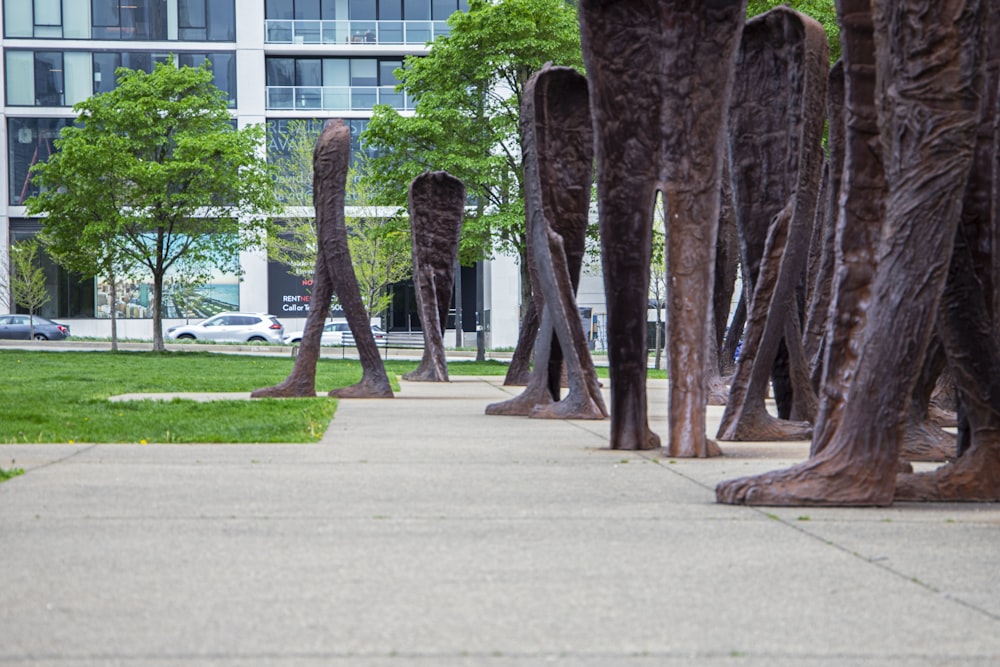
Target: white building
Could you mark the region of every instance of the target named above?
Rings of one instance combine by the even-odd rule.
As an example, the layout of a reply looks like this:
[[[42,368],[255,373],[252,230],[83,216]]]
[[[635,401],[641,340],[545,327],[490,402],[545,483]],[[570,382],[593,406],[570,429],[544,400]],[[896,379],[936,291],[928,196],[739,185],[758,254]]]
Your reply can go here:
[[[0,58],[4,81],[0,111],[0,140],[6,159],[0,161],[0,180],[8,186],[0,204],[0,257],[8,260],[10,242],[36,234],[40,222],[26,217],[22,202],[34,192],[27,171],[33,163],[47,159],[60,129],[73,121],[72,104],[115,86],[114,70],[121,66],[148,70],[172,53],[181,66],[211,61],[216,85],[228,94],[232,111],[239,125],[267,123],[269,151],[281,150],[283,128],[289,119],[345,118],[355,140],[363,130],[375,103],[390,104],[405,113],[412,104],[395,87],[394,71],[406,55],[426,55],[428,41],[448,29],[445,21],[452,12],[467,9],[467,0],[3,0]],[[473,340],[478,323],[486,331],[489,348],[515,345],[520,311],[519,271],[515,260],[501,257],[481,267],[463,270],[463,328]],[[281,309],[291,295],[308,293],[262,253],[246,253],[241,258],[243,280],[224,275],[211,287],[211,300],[240,310],[273,312],[291,329],[304,323],[304,313]],[[42,315],[69,321],[76,336],[109,336],[110,327],[104,289],[93,280],[80,280],[48,264],[51,300]],[[118,327],[121,336],[144,339],[152,338],[146,285],[127,285],[128,301]],[[204,317],[206,312],[165,312],[166,324]],[[404,303],[409,313],[385,324],[403,330],[416,304]],[[482,322],[477,323],[476,291],[482,289]],[[8,294],[0,294],[0,313],[13,308]],[[595,311],[602,311],[603,293],[594,299]]]

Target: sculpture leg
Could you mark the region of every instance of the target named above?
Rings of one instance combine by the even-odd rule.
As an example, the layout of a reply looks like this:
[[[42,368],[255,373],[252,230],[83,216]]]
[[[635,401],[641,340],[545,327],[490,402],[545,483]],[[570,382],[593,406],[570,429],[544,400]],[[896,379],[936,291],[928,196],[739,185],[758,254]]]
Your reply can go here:
[[[540,325],[535,340],[534,358],[536,363],[529,377],[527,385],[521,394],[509,400],[488,405],[486,409],[486,415],[521,416],[528,416],[537,407],[546,405],[554,401],[549,388],[549,362],[554,336],[551,315],[547,310],[543,308]]]
[[[413,180],[408,193],[412,239],[413,275],[425,342],[423,357],[417,369],[405,375],[404,379],[415,381],[448,382],[448,375],[443,336],[454,281],[465,201],[465,188],[461,181],[447,172],[427,172]]]
[[[325,257],[318,253],[315,267],[312,296],[310,308],[299,349],[291,374],[280,384],[270,387],[258,389],[251,393],[251,398],[276,397],[316,397],[315,381],[316,367],[320,354],[322,334],[333,294],[333,287],[329,280],[325,264]]]
[[[611,4],[596,0],[582,0],[579,4],[582,49],[589,82],[590,103],[596,137],[597,183],[603,270],[608,315],[607,330],[611,402],[611,427],[610,446],[614,449],[641,450],[659,447],[659,438],[648,426],[646,387],[647,366],[646,323],[654,198],[659,187],[661,126],[663,99],[669,86],[661,68],[666,46],[660,29],[662,4],[651,0],[627,0]]]
[[[549,317],[557,339],[553,344],[549,367],[549,387],[555,401],[533,409],[530,416],[538,418],[604,419],[607,415],[575,300],[585,243],[593,160],[593,136],[588,104],[586,79],[576,71],[566,67],[545,67],[533,76],[526,85],[522,103],[522,121],[526,206],[530,244],[539,288],[544,299],[545,316]],[[560,400],[561,369],[556,361],[565,363],[569,394]]]
[[[749,304],[747,329],[728,404],[717,436],[724,440],[807,439],[811,433],[809,424],[776,419],[767,413],[765,403],[767,387],[774,373],[784,337],[785,351],[794,354],[776,368],[794,384],[775,384],[780,416],[791,416],[793,401],[797,406],[797,416],[811,416],[814,399],[792,398],[787,388],[806,394],[812,391],[796,341],[787,339],[786,322],[796,316],[795,300],[805,269],[822,172],[821,141],[828,74],[828,45],[821,25],[786,7],[778,7],[748,22],[742,39],[730,117],[730,148],[737,218],[744,249],[744,265],[753,295]],[[789,376],[787,363],[795,363]]]
[[[326,122],[314,152],[314,195],[319,238],[318,252],[323,254],[329,282],[333,285],[356,343],[363,371],[362,379],[358,384],[328,392],[332,396],[347,398],[392,398],[392,390],[371,331],[367,312],[362,301],[349,250],[344,212],[347,170],[350,147],[350,131],[341,119]]]

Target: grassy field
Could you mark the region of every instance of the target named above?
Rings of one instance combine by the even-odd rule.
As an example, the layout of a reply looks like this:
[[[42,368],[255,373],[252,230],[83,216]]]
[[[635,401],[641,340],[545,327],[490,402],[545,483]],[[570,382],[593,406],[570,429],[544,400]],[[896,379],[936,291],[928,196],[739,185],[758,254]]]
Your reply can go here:
[[[207,442],[213,443],[314,442],[323,434],[336,409],[337,401],[323,397],[313,399],[195,402],[191,400],[108,402],[109,396],[127,393],[164,392],[246,392],[281,382],[292,371],[293,359],[191,352],[156,353],[146,352],[59,352],[0,350],[0,368],[5,381],[0,384],[0,443],[62,443],[79,442],[128,443]],[[358,360],[320,360],[317,367],[317,388],[322,391],[353,384],[362,376]],[[506,365],[495,362],[467,364],[464,372],[474,374],[504,374]],[[397,390],[396,377],[416,367],[416,362],[387,362],[387,371]]]
[[[63,352],[0,350],[0,368],[5,381],[0,384],[0,443],[192,443],[305,443],[318,441],[335,413],[337,402],[331,398],[238,400],[201,403],[189,400],[109,402],[109,396],[128,393],[179,392],[247,392],[281,382],[289,375],[294,362],[292,358],[217,354],[205,352]],[[353,384],[361,378],[360,362],[349,359],[320,359],[317,368],[316,389],[324,391]],[[479,362],[465,361],[448,364],[451,375],[504,375],[508,365],[495,361]],[[386,361],[386,370],[397,391],[399,376],[417,367],[417,361]],[[663,372],[651,371],[650,377],[663,377]],[[598,369],[600,375],[607,377],[607,369]]]

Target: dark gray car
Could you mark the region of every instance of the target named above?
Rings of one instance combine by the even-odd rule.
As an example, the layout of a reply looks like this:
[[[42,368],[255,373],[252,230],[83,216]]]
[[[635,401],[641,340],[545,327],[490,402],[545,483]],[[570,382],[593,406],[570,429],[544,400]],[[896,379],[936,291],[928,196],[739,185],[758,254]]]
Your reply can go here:
[[[8,314],[0,316],[0,339],[13,339],[28,340],[32,338],[39,341],[50,340],[63,340],[71,334],[68,326],[36,315],[31,322],[28,314]]]

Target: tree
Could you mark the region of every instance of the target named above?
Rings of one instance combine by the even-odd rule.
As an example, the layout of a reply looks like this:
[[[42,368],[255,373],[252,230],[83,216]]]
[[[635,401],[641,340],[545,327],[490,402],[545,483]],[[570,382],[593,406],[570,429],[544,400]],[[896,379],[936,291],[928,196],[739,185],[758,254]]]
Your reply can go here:
[[[29,337],[34,338],[33,322],[35,313],[51,299],[45,283],[45,271],[39,264],[38,251],[38,242],[32,239],[16,242],[11,247],[11,276],[10,283],[13,299],[15,304],[28,310],[29,317]]]
[[[780,5],[786,5],[793,9],[809,16],[819,22],[826,32],[830,47],[830,60],[831,64],[841,57],[840,32],[840,27],[837,17],[835,0],[748,0],[747,16],[752,17],[765,12]]]
[[[547,62],[583,69],[576,6],[563,0],[471,0],[468,12],[458,12],[449,17],[450,35],[438,37],[426,57],[408,57],[397,75],[402,83],[397,88],[416,101],[415,114],[407,117],[386,106],[377,106],[361,141],[376,152],[369,177],[377,204],[405,206],[407,188],[412,179],[427,170],[445,170],[463,181],[476,210],[467,213],[460,255],[463,264],[491,256],[494,250],[520,255],[524,304],[531,298],[526,248],[519,126],[521,93],[529,77]]]
[[[355,155],[347,177],[347,194],[348,210],[345,219],[352,262],[366,309],[370,317],[384,312],[392,302],[387,287],[405,279],[411,274],[412,266],[408,220],[402,215],[386,215],[385,211],[374,205],[368,180],[364,176],[369,167],[369,159],[365,154]],[[318,123],[302,120],[291,120],[286,127],[283,154],[274,156],[271,161],[275,169],[275,192],[291,214],[272,230],[268,245],[269,258],[288,266],[293,275],[309,278],[313,277],[317,249],[317,235],[312,206],[312,152],[322,126]]]
[[[387,287],[409,277],[412,273],[412,256],[409,221],[405,216],[397,215],[386,217],[374,206],[370,204],[370,197],[363,180],[355,169],[363,169],[366,161],[363,157],[348,174],[349,195],[353,194],[352,216],[346,219],[348,230],[348,243],[355,272],[363,300],[370,316],[383,312],[391,306],[392,296]]]
[[[263,142],[263,127],[234,128],[224,94],[213,85],[209,68],[176,67],[172,59],[156,65],[151,73],[119,68],[117,88],[76,104],[77,125],[65,128],[55,143],[58,150],[47,162],[36,165],[32,171],[42,191],[25,203],[30,214],[43,216],[43,234],[64,262],[71,253],[94,274],[119,266],[148,272],[152,279],[153,350],[163,350],[162,318],[164,303],[164,275],[171,270],[197,281],[206,279],[212,269],[239,271],[239,251],[262,245],[271,215],[278,210],[269,169],[259,150]]]
[[[649,296],[656,309],[654,339],[654,367],[658,370],[663,368],[663,359],[665,326],[663,315],[667,305],[667,274],[665,245],[666,241],[666,214],[662,194],[659,194],[654,211],[649,287]]]

